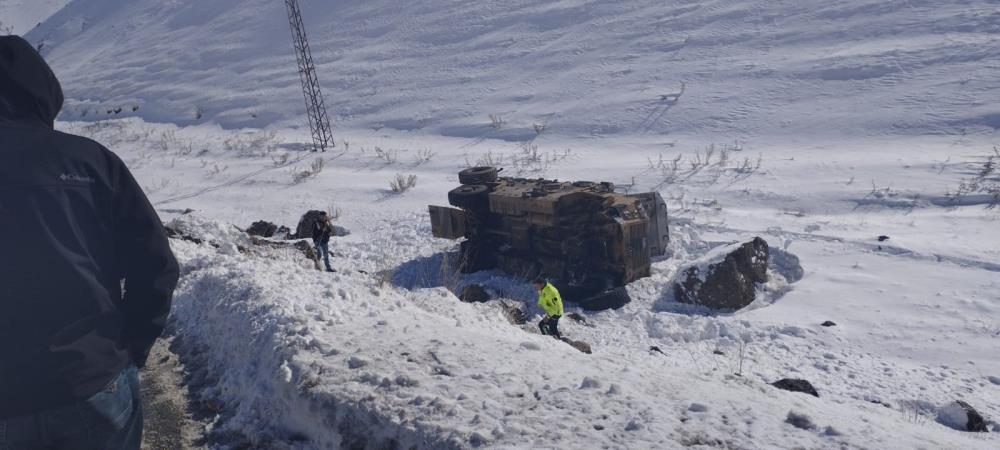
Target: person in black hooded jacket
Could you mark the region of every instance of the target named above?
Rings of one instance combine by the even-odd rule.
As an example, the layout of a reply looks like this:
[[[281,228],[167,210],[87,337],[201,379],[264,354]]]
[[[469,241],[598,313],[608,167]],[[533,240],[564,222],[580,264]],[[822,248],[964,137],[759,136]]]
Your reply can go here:
[[[56,131],[52,128],[64,98],[56,77],[37,51],[21,37],[0,37],[0,449],[138,449],[142,430],[142,412],[136,367],[142,367],[153,344],[163,330],[178,277],[178,267],[159,218],[127,168],[117,156],[96,142]]]

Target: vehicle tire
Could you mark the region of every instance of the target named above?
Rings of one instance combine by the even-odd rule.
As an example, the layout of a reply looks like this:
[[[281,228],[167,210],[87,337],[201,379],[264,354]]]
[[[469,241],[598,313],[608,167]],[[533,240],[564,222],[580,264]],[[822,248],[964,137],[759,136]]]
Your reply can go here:
[[[610,309],[617,309],[632,301],[625,287],[617,287],[600,293],[578,303],[583,309],[593,311],[598,311]]]
[[[495,182],[498,178],[499,171],[495,167],[482,166],[474,167],[463,170],[459,173],[459,180],[462,185],[477,185]]]
[[[489,187],[481,185],[464,185],[450,191],[448,195],[449,203],[453,206],[460,208],[472,208],[488,206],[488,201]]]

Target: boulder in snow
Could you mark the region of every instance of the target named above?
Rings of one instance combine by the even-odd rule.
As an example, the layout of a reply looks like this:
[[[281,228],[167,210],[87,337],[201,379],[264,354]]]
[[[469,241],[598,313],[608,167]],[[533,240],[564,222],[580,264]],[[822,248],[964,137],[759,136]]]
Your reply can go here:
[[[805,380],[799,379],[783,379],[771,384],[776,388],[792,392],[797,392],[804,393],[819,397],[818,393],[811,383]]]
[[[837,325],[835,322],[829,320],[822,323],[821,326],[826,327],[833,327]]]
[[[743,244],[721,258],[716,255],[703,263],[694,265],[682,271],[674,287],[677,300],[684,303],[700,304],[714,309],[737,310],[746,307],[756,299],[757,283],[766,283],[769,257],[769,246],[763,239],[756,237],[751,241]]]
[[[527,314],[518,306],[509,304],[504,301],[500,302],[504,315],[512,325],[522,325],[527,323]]]
[[[563,337],[559,339],[568,344],[583,353],[588,354],[592,354],[592,347],[588,343],[580,341],[576,341]]]
[[[581,315],[577,313],[567,313],[566,317],[576,322],[581,323],[586,325],[587,323],[586,318]]]
[[[348,359],[348,367],[351,369],[358,369],[364,367],[368,364],[365,360],[353,356]]]
[[[319,219],[320,215],[324,213],[323,211],[315,210],[309,210],[300,219],[295,231],[295,235],[289,236],[294,239],[304,239],[312,237],[312,230],[314,225]],[[350,234],[350,230],[338,225],[333,225],[332,236],[337,237],[343,237]]]
[[[274,237],[278,229],[277,225],[273,223],[261,220],[253,223],[251,226],[246,229],[246,233],[252,236],[256,236],[268,238]]]
[[[347,236],[351,234],[349,230],[343,226],[337,225],[332,225],[332,235],[335,237],[343,237]]]
[[[939,409],[937,418],[938,422],[949,427],[960,431],[977,432],[989,432],[986,422],[982,415],[970,405],[963,401],[955,401],[946,405]]]
[[[458,297],[461,301],[469,303],[481,303],[489,301],[491,298],[483,286],[476,284],[472,284],[463,288]]]
[[[787,416],[785,422],[788,423],[797,428],[805,430],[813,430],[817,428],[810,417],[808,415],[794,412],[795,411],[790,411]]]

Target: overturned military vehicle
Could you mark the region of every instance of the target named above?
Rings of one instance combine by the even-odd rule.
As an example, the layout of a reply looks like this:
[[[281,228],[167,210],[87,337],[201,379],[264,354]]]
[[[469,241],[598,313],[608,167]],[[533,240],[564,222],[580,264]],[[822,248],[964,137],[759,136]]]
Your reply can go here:
[[[449,193],[449,203],[460,209],[430,206],[433,234],[437,238],[466,239],[461,244],[460,269],[466,273],[492,269],[500,269],[515,276],[548,278],[559,288],[565,300],[591,310],[618,308],[631,300],[623,286],[633,281],[650,275],[651,257],[664,254],[669,240],[666,205],[657,192],[628,195],[617,192],[613,184],[605,182],[561,182],[552,180],[500,177],[498,169],[491,167],[474,167],[460,172],[459,179],[462,185]]]

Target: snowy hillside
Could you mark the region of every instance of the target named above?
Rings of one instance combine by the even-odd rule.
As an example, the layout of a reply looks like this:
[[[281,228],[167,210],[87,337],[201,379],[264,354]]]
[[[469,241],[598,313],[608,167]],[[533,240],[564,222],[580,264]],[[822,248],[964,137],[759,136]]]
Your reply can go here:
[[[72,0],[0,0],[0,34],[6,34],[7,30],[14,34],[25,34],[71,1]]]
[[[485,2],[368,0],[327,2],[304,0],[302,5],[325,92],[340,127],[418,130],[449,136],[522,140],[534,135],[533,124],[546,125],[550,133],[564,136],[706,134],[721,140],[766,135],[910,135],[993,132],[1000,127],[995,80],[1000,78],[1000,12],[995,1],[907,0],[787,0],[769,1],[735,0],[666,1],[660,0],[510,0]],[[190,124],[214,121],[229,126],[301,125],[301,96],[282,2],[267,0],[76,0],[27,36],[40,44],[65,81],[70,102],[63,120],[92,119],[117,108],[151,121]],[[488,127],[490,113],[508,122],[500,132]]]

